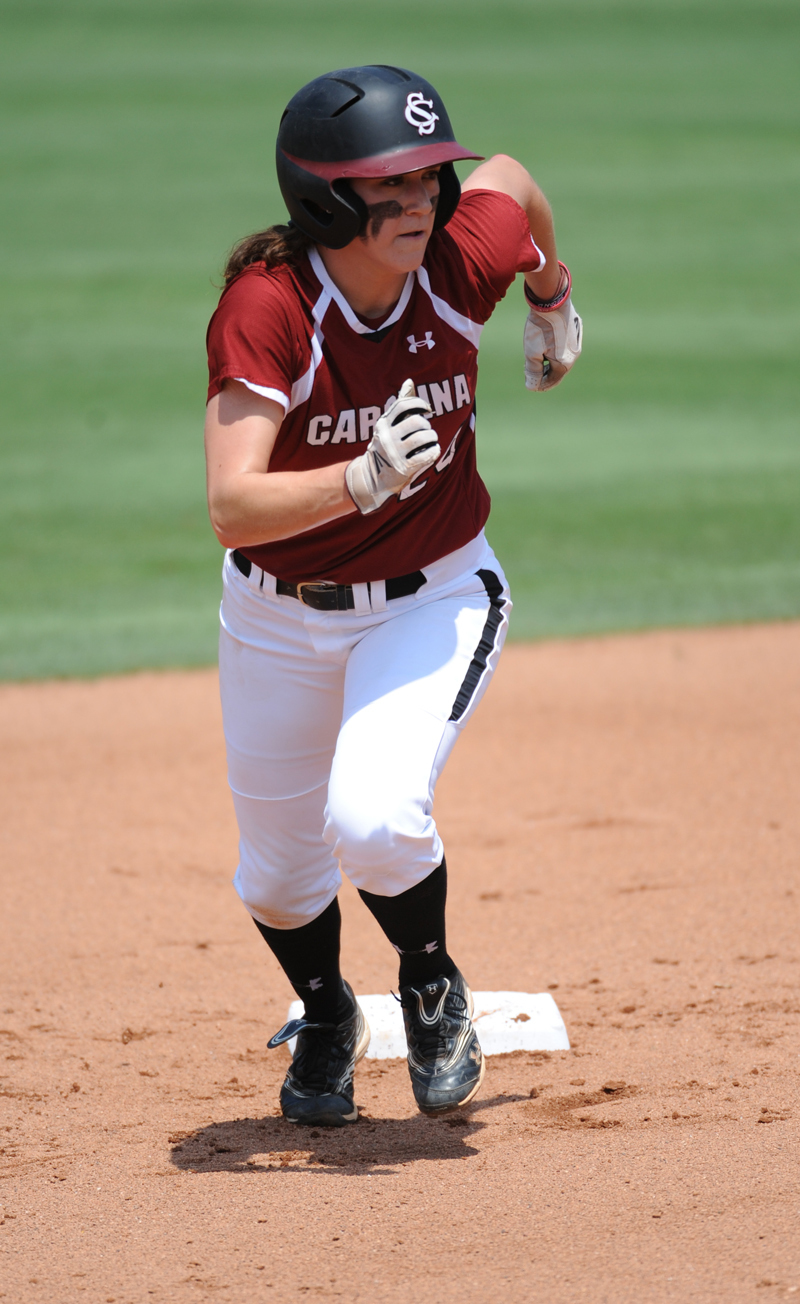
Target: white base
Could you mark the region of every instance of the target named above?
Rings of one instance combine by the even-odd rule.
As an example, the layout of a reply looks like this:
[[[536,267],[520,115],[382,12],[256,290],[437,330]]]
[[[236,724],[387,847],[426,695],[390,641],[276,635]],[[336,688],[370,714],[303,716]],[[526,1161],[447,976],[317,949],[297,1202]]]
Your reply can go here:
[[[571,1046],[562,1017],[550,993],[501,992],[473,992],[474,1010],[473,1018],[483,1051],[487,1056],[519,1050],[567,1050]],[[365,1057],[379,1059],[406,1057],[407,1052],[401,1006],[393,995],[357,996],[358,1001],[370,1026],[372,1038]],[[303,1003],[295,1000],[289,1008],[288,1019],[301,1018],[303,1014]],[[294,1039],[288,1043],[292,1054],[294,1050]]]

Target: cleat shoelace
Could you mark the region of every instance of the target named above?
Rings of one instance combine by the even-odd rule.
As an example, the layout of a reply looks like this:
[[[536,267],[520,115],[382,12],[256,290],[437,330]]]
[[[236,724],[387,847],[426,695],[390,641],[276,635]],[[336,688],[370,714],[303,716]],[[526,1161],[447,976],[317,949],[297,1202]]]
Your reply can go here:
[[[336,1084],[348,1066],[352,1052],[343,1046],[339,1039],[340,1029],[335,1025],[319,1025],[312,1029],[306,1029],[301,1035],[303,1043],[298,1045],[292,1065],[292,1074],[302,1081],[304,1089],[322,1093],[331,1086]]]
[[[272,1049],[296,1037],[297,1043],[289,1074],[299,1081],[314,1094],[324,1093],[330,1087],[335,1087],[340,1084],[344,1073],[350,1064],[353,1048],[342,1043],[342,1026],[331,1023],[315,1023],[303,1018],[291,1020],[270,1039],[267,1049]]]
[[[447,1053],[453,1023],[462,1024],[468,1020],[469,1015],[467,1002],[461,994],[451,989],[444,1000],[441,1017],[434,1023],[427,1023],[418,1017],[414,1019],[414,1039],[419,1053],[426,1062],[436,1062]],[[413,1015],[418,1015],[418,996],[415,992],[417,999],[409,1000],[408,1007]]]

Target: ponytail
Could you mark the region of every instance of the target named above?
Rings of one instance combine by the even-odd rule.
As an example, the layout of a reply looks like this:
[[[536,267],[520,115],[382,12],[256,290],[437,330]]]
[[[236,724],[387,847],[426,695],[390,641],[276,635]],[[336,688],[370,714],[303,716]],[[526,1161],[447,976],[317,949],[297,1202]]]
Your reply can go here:
[[[283,264],[296,264],[313,241],[294,225],[274,225],[265,230],[246,237],[233,247],[229,255],[224,272],[226,287],[246,266],[263,260],[268,270]]]

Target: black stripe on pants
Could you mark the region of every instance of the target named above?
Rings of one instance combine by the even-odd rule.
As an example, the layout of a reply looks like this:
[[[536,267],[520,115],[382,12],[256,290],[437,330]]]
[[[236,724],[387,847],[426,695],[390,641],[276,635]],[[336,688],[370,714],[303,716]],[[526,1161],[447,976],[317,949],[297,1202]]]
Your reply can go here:
[[[480,570],[476,572],[482,581],[489,597],[490,605],[483,631],[469,667],[455,700],[449,721],[458,721],[468,708],[487,665],[488,659],[495,648],[498,631],[503,619],[505,603],[502,585],[496,573],[486,570]]]

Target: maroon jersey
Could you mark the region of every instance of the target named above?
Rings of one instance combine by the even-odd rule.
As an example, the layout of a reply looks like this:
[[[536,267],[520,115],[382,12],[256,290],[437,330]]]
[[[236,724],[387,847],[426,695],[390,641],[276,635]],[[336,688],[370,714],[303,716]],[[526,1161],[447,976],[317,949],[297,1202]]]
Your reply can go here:
[[[315,580],[355,583],[397,576],[418,570],[471,541],[483,527],[489,513],[490,497],[477,471],[475,452],[475,401],[478,349],[482,327],[518,272],[539,269],[545,260],[532,240],[525,213],[510,196],[491,190],[467,190],[447,228],[432,233],[421,268],[408,275],[399,303],[380,325],[362,322],[332,282],[315,247],[294,267],[283,266],[267,271],[263,262],[249,265],[224,291],[208,330],[209,399],[231,378],[281,404],[286,412],[270,460],[269,471],[300,471],[351,459],[363,452],[376,421],[409,376],[433,411],[432,423],[442,451],[439,461],[372,515],[351,514],[287,539],[242,549],[244,554],[265,571],[292,582]]]

